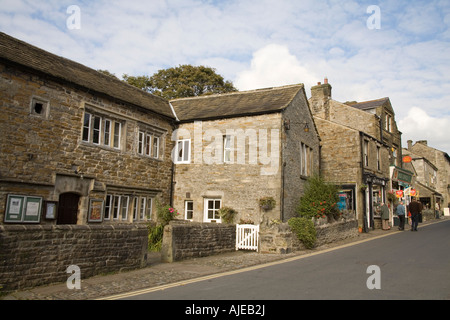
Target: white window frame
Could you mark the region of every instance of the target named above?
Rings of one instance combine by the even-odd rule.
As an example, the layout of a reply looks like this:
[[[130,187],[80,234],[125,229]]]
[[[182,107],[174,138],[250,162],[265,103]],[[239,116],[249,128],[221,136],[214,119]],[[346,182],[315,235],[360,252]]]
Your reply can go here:
[[[190,162],[191,139],[181,139],[176,141],[174,159],[174,163],[179,164],[189,164]],[[186,145],[188,150],[186,152]],[[179,157],[180,153],[181,151],[181,157],[180,155]],[[180,147],[180,143],[181,145],[181,150]]]
[[[217,218],[214,217],[219,214],[217,212],[222,206],[222,199],[218,198],[205,198],[204,201],[204,222],[210,222],[214,221],[218,223],[221,223],[221,219],[220,216]],[[212,210],[214,215],[213,218],[209,218],[208,215],[208,214],[210,210]],[[213,209],[209,209],[209,202],[212,201],[213,201]],[[216,206],[216,201],[219,201],[219,206],[217,209]]]
[[[119,150],[121,146],[122,123],[90,112],[86,110],[83,118],[82,141],[88,143],[95,145],[103,146]],[[98,128],[94,127],[95,125],[95,119],[99,119]],[[98,133],[98,141],[94,141],[95,136],[94,131]],[[108,126],[105,124],[108,123]]]
[[[128,219],[129,198],[129,196],[121,196],[120,215],[120,220],[123,221],[127,221]]]
[[[160,137],[154,134],[155,133],[150,133],[143,130],[139,130],[138,133],[137,149],[137,153],[141,155],[157,159],[159,158]],[[155,144],[155,140],[156,142],[156,147]]]
[[[185,220],[193,221],[194,208],[193,205],[193,200],[186,200],[185,203]],[[188,209],[188,204],[192,204],[192,209]],[[191,218],[188,218],[188,213],[192,214],[191,215]]]
[[[223,138],[223,162],[226,163],[232,163],[234,159],[233,158],[233,136],[229,135],[225,135]]]

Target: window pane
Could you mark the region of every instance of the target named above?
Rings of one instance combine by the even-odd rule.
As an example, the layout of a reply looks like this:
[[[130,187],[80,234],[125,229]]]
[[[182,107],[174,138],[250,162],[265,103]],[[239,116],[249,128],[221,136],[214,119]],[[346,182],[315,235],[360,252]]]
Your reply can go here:
[[[95,116],[93,120],[93,143],[98,144],[100,143],[100,130],[101,118],[97,116]]]
[[[143,132],[139,132],[138,135],[138,152],[139,154],[143,154],[143,148],[144,144],[143,146],[144,140],[144,134]]]
[[[90,123],[91,116],[89,113],[85,113],[83,127],[83,133],[82,140],[85,141],[89,141]]]
[[[113,217],[114,219],[118,219],[119,215],[119,208],[120,200],[120,196],[114,196],[114,202],[113,213]]]
[[[140,202],[140,218],[142,221],[145,217],[146,202],[146,198],[145,197],[141,197]]]
[[[134,197],[133,204],[133,220],[137,220],[138,204],[138,197]]]
[[[181,162],[183,159],[183,141],[178,141],[177,144],[177,162]]]
[[[189,151],[190,153],[189,146],[189,140],[185,140],[184,143],[184,154],[183,161],[188,162],[189,158]]]
[[[153,137],[153,156],[154,158],[158,158],[159,156],[159,137]]]
[[[150,156],[151,152],[151,136],[147,134],[146,136],[145,149],[145,154],[148,156]]]
[[[122,196],[121,203],[121,216],[122,220],[126,220],[127,219],[128,207],[128,200],[129,200],[128,196]]]
[[[105,203],[104,218],[105,220],[109,220],[110,219],[111,205],[112,196],[108,195],[107,194]]]
[[[109,120],[105,120],[104,129],[104,142],[103,140],[104,145],[109,146],[110,146],[110,142],[111,126],[111,121]]]
[[[120,140],[121,128],[121,124],[117,122],[115,122],[114,131],[114,142],[113,147],[116,148],[120,148]]]

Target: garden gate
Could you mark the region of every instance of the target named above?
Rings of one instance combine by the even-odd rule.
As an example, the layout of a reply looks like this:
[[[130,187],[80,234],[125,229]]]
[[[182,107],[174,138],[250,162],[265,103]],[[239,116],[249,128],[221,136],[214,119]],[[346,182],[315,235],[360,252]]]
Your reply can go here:
[[[247,250],[254,250],[258,251],[259,235],[259,225],[255,225],[245,224],[241,225],[237,224],[236,227],[236,250],[242,249]]]

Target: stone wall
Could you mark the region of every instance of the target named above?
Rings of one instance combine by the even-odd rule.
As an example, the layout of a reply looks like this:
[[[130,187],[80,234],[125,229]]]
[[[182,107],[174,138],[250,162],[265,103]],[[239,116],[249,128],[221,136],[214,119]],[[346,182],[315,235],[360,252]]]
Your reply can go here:
[[[46,284],[66,281],[71,274],[66,272],[68,266],[77,265],[81,272],[81,280],[99,274],[143,267],[146,262],[148,231],[145,225],[122,225],[92,225],[88,226],[74,225],[57,226],[45,225],[0,225],[0,290],[20,290]]]
[[[173,221],[165,227],[161,252],[161,258],[163,262],[172,262],[197,257],[201,257],[228,252],[235,250],[236,236],[236,226],[232,225],[212,223],[202,223],[188,222],[186,223]]]
[[[296,251],[305,250],[305,246],[300,242],[292,231],[287,223],[282,223],[273,225],[260,231],[260,253],[288,253]],[[356,237],[358,234],[358,224],[356,220],[348,220],[317,226],[315,227],[317,236],[316,246],[320,246],[328,243],[332,243],[338,241],[348,238]]]

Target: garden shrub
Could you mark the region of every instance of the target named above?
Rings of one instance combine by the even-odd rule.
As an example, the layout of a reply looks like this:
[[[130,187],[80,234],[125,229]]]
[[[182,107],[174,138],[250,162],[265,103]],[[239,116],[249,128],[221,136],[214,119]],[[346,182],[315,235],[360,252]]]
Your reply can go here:
[[[293,232],[296,234],[298,239],[304,244],[307,249],[311,249],[314,247],[316,240],[316,230],[313,223],[311,219],[303,217],[295,217],[288,220],[288,224]]]
[[[176,209],[173,208],[169,205],[162,206],[157,199],[156,204],[158,223],[155,225],[148,224],[148,232],[149,230],[148,239],[148,251],[160,251],[161,249],[164,231],[164,227],[169,224],[170,221],[175,219],[175,217],[179,214]]]
[[[318,175],[314,175],[309,178],[306,184],[304,193],[300,200],[299,204],[296,210],[298,215],[301,217],[312,218],[322,218],[327,217],[331,219],[335,216],[339,216],[339,211],[337,205],[339,201],[338,194],[338,190],[337,186],[326,182],[323,178]]]

